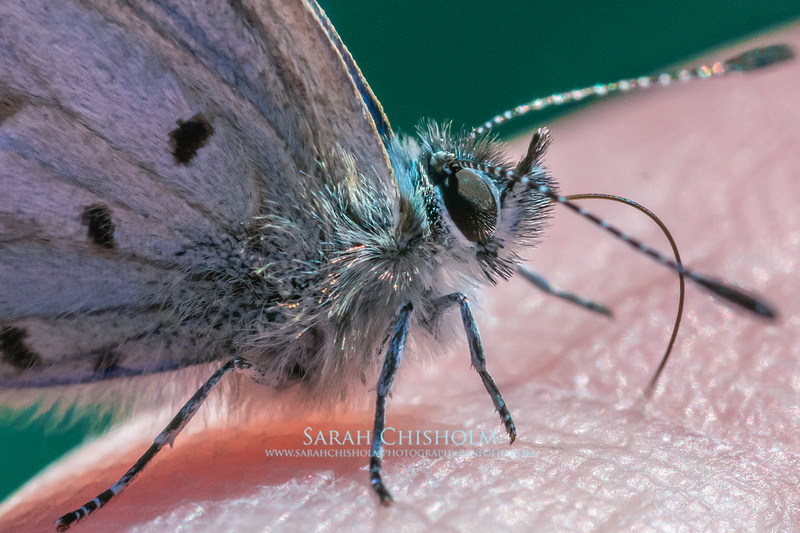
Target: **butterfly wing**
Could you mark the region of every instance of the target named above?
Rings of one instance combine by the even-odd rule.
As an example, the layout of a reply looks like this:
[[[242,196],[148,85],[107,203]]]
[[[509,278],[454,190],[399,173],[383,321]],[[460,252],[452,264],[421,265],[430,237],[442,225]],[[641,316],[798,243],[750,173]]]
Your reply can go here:
[[[388,137],[392,131],[388,120],[380,103],[375,96],[365,78],[325,13],[322,10],[319,5],[314,2],[309,2],[309,6],[314,12],[319,20],[322,27],[325,31],[330,41],[334,45],[341,55],[349,73],[367,107],[379,133],[383,137]]]
[[[0,291],[0,388],[56,386],[168,370],[215,358],[224,347],[203,341],[191,321],[171,328],[162,327],[164,297],[194,290],[185,274],[192,263],[215,260],[197,252],[198,244],[225,255],[241,233],[274,202],[291,202],[313,177],[317,158],[338,150],[351,155],[359,174],[390,188],[393,176],[377,130],[374,109],[368,108],[369,86],[352,73],[353,62],[316,3],[269,0],[229,4],[216,2],[3,2],[0,6]]]

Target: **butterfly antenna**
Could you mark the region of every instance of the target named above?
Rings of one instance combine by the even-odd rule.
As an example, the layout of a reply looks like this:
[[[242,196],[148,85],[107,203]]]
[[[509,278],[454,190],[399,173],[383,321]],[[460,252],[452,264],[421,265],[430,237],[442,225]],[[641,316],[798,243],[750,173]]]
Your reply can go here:
[[[459,158],[452,154],[440,152],[432,156],[444,160],[444,164],[457,168],[468,168],[482,172],[510,182],[511,186],[516,183],[535,188],[552,201],[565,206],[638,251],[677,273],[684,276],[713,294],[755,315],[769,319],[775,319],[777,314],[771,305],[759,298],[749,294],[722,281],[696,272],[671,259],[588,211],[565,196],[560,195],[545,184],[532,184],[529,171],[520,172],[495,165],[490,165],[466,159]],[[529,169],[528,159],[537,160],[549,142],[549,134],[546,128],[540,128],[534,135],[529,147],[529,155],[521,161],[517,168]]]
[[[642,205],[632,200],[614,195],[588,193],[572,195],[565,197],[570,201],[590,199],[598,199],[615,201],[634,208],[645,214],[658,225],[669,242],[677,265],[682,266],[679,251],[676,243],[669,230],[659,217]],[[663,372],[676,340],[682,317],[685,300],[685,275],[679,272],[679,297],[676,315],[671,334],[666,349],[656,370],[644,391],[645,400],[651,398],[660,376]]]
[[[497,115],[472,131],[472,137],[480,135],[512,119],[520,117],[534,111],[579,101],[589,97],[599,98],[622,92],[646,88],[656,85],[666,86],[676,81],[684,82],[701,79],[724,76],[734,72],[746,72],[760,69],[774,64],[792,59],[794,55],[793,51],[788,45],[775,45],[752,49],[723,61],[688,69],[680,69],[664,72],[656,75],[625,79],[611,83],[594,85],[570,91],[553,94],[544,98],[538,98]]]

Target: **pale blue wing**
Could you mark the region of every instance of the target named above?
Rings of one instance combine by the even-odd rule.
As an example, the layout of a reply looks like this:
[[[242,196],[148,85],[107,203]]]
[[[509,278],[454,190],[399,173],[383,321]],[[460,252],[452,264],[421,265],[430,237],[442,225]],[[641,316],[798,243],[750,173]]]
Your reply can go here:
[[[295,202],[318,173],[319,158],[335,153],[349,154],[360,175],[390,192],[395,185],[372,113],[361,96],[365,87],[347,70],[353,60],[332,33],[316,4],[301,1],[203,2],[4,1],[0,8],[0,387],[62,385],[130,374],[158,372],[217,358],[226,354],[225,335],[209,331],[203,317],[176,323],[177,303],[189,301],[210,281],[192,274],[231,249],[224,246],[241,237],[259,216],[270,214],[275,202]],[[313,249],[318,234],[310,232],[296,236]]]

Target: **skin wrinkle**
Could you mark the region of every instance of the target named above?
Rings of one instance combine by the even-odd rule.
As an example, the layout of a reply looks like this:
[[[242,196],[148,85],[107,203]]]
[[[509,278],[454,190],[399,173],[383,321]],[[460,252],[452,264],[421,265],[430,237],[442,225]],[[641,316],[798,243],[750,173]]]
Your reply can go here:
[[[612,309],[615,319],[607,320],[543,296],[518,277],[487,293],[474,310],[486,351],[487,365],[510,408],[518,430],[518,440],[509,448],[491,401],[470,364],[467,344],[460,339],[446,357],[422,366],[407,352],[388,403],[387,425],[401,430],[493,431],[499,444],[481,449],[531,453],[531,457],[384,458],[384,479],[396,500],[391,508],[380,507],[368,484],[366,458],[265,458],[264,449],[303,449],[304,429],[354,431],[371,428],[374,391],[365,396],[363,406],[335,415],[298,415],[298,422],[239,419],[233,429],[195,422],[115,502],[75,527],[78,532],[121,530],[140,524],[141,530],[175,530],[180,524],[195,530],[308,530],[323,524],[361,530],[384,528],[418,531],[434,526],[464,531],[534,523],[538,531],[790,530],[798,521],[800,370],[796,334],[799,321],[798,216],[797,152],[800,66],[796,61],[764,72],[618,98],[587,109],[552,126],[554,141],[545,161],[565,193],[606,192],[632,197],[661,216],[674,234],[686,264],[767,295],[782,315],[774,327],[717,304],[699,288],[688,287],[685,319],[671,360],[652,400],[643,411],[636,405],[667,340],[678,293],[675,277],[563,209],[555,209],[554,222],[527,264],[557,286],[596,299]],[[6,525],[25,524],[28,530],[52,531],[52,521],[113,484],[163,426],[164,419],[113,432],[62,465],[65,482],[57,489],[47,484],[1,519]],[[582,203],[660,250],[667,249],[657,229],[638,213],[599,201]],[[787,42],[800,48],[800,27],[758,43]],[[530,138],[528,134],[510,149],[520,157]],[[78,462],[98,462],[99,473]],[[105,441],[107,457],[96,451]]]

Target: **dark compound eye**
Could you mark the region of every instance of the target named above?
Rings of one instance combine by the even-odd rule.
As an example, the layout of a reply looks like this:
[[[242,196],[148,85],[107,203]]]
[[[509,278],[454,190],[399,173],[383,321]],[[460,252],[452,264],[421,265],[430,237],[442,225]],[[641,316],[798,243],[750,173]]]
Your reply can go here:
[[[439,185],[444,203],[451,220],[466,238],[472,242],[484,242],[490,238],[496,229],[498,214],[497,200],[492,185],[477,172],[469,169],[460,169],[454,173],[450,175]]]

